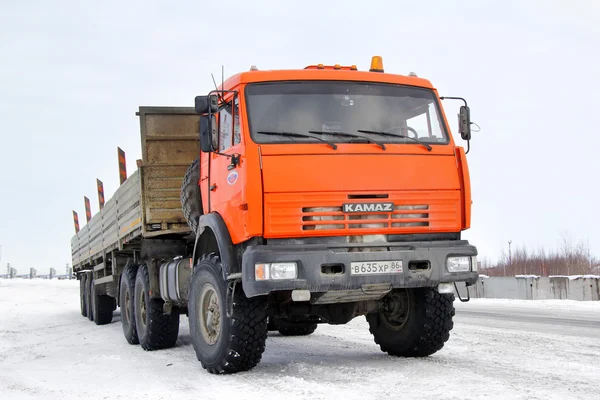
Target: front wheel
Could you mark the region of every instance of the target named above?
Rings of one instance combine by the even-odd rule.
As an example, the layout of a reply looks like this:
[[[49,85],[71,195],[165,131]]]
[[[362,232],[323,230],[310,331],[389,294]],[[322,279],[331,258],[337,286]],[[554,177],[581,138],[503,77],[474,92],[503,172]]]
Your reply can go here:
[[[406,290],[395,290],[382,299],[382,307],[376,312],[367,314],[366,318],[375,341],[380,346],[381,350],[393,356],[412,357],[423,357],[431,355],[442,349],[445,343],[449,338],[449,334],[453,327],[453,317],[455,313],[453,304],[454,294],[441,294],[431,288],[419,288]]]
[[[233,307],[231,316],[227,315],[227,298],[228,282],[223,280],[221,264],[218,257],[212,255],[203,257],[195,267],[191,282],[188,306],[190,331],[192,341],[198,359],[201,363],[202,367],[212,374],[229,374],[249,370],[256,366],[260,361],[264,352],[267,335],[267,323],[266,304],[263,298],[246,298],[241,285],[236,285],[233,290]]]

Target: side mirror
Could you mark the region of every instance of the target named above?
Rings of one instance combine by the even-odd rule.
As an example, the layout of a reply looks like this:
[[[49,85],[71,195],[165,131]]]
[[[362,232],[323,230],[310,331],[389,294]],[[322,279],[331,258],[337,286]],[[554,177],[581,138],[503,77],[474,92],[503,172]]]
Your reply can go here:
[[[210,119],[208,115],[201,115],[199,123],[200,143],[201,148],[202,152],[208,153],[216,151],[218,148],[218,132],[217,127],[216,118],[214,114],[210,115]]]
[[[459,131],[463,140],[471,140],[471,127],[470,114],[470,110],[468,106],[461,106],[458,117],[459,117]]]
[[[205,114],[209,112],[213,113],[218,111],[218,96],[214,94],[209,96],[195,96],[195,112],[199,114]]]
[[[204,114],[208,113],[209,106],[208,97],[208,96],[196,96],[195,99],[195,112],[199,114]]]

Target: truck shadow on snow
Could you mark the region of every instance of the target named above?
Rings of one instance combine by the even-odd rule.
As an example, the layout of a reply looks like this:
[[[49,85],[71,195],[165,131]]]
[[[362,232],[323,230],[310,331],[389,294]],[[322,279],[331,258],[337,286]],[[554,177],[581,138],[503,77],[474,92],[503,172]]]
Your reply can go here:
[[[266,342],[266,348],[261,361],[254,369],[245,373],[251,374],[256,372],[281,373],[287,375],[307,369],[317,368],[353,369],[355,365],[367,363],[369,368],[392,367],[396,368],[408,365],[414,365],[416,359],[396,358],[381,352],[378,345],[368,339],[344,338],[342,331],[337,335],[332,332],[325,333],[317,331],[309,336],[297,337],[284,336],[277,332],[269,332]],[[180,321],[180,332],[176,344],[172,349],[188,352],[193,356],[194,352],[187,319],[183,315]],[[442,364],[453,363],[444,357],[438,357],[434,356],[417,360],[426,363]],[[120,325],[121,321],[121,314],[115,310],[112,323]]]

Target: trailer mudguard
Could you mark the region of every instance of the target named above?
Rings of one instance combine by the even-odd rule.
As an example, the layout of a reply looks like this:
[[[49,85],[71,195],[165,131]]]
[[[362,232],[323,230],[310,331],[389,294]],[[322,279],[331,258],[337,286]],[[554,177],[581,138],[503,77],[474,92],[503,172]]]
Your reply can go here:
[[[235,250],[227,227],[221,215],[213,212],[212,213],[200,215],[193,253],[194,264],[204,254],[212,252],[218,252],[222,266],[224,279],[227,279],[229,275],[236,273],[241,273],[241,267],[240,262],[236,256]]]

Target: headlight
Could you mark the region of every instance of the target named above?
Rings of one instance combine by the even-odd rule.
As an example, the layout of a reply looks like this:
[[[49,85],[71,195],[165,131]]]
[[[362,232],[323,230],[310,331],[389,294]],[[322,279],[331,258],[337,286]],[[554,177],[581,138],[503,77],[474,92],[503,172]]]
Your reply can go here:
[[[257,281],[268,280],[274,280],[297,279],[297,266],[295,262],[288,262],[286,263],[267,263],[255,264],[255,278]]]
[[[472,256],[471,259],[472,265],[472,269],[470,269],[474,272],[478,270],[478,265],[477,256]]]
[[[459,272],[469,272],[471,269],[471,256],[454,256],[447,259],[447,270],[452,273]]]

